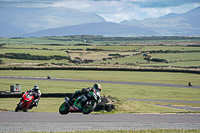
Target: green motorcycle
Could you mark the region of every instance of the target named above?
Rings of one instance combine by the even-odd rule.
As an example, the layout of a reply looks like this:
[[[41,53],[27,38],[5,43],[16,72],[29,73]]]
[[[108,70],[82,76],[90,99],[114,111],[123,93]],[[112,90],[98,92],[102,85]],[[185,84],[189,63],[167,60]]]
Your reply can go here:
[[[84,114],[88,114],[95,110],[95,109],[97,105],[97,104],[101,102],[101,96],[94,92],[87,92],[87,93],[80,96],[76,98],[71,102],[74,103],[70,105],[69,102],[69,98],[67,97],[65,97],[65,102],[61,105],[59,109],[59,113],[63,115],[66,114],[70,113],[69,112],[73,113],[74,112],[82,112]]]

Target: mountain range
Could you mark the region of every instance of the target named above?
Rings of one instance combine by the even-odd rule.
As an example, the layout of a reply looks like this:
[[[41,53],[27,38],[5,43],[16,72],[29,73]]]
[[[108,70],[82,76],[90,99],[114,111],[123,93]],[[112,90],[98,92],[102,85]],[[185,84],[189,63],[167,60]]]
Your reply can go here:
[[[166,15],[158,18],[152,18],[141,20],[137,20],[123,21],[119,23],[107,22],[100,16],[94,13],[88,13],[82,12],[78,10],[73,9],[57,8],[22,8],[0,7],[0,37],[31,37],[54,36],[79,35],[92,35],[115,36],[177,36],[200,36],[200,7],[196,8],[192,10],[182,14],[178,14],[172,13]]]

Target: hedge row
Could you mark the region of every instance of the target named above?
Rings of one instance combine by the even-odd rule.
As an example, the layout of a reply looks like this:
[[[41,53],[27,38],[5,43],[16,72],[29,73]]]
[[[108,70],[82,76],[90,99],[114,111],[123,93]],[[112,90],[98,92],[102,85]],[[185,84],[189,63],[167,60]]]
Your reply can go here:
[[[7,68],[0,68],[0,70],[85,70],[102,71],[137,71],[154,72],[174,72],[191,73],[200,74],[200,71],[196,70],[189,70],[188,68],[184,69],[164,69],[168,67],[162,67],[146,68],[92,68],[76,67],[42,67],[38,68],[28,67],[25,68],[21,67],[9,67]],[[195,66],[194,68],[196,68]]]
[[[0,98],[21,98],[22,94],[20,93],[13,93],[2,91],[0,93]],[[70,97],[71,97],[72,93],[44,93],[43,92],[42,97],[67,97],[65,96]]]
[[[66,56],[55,55],[51,56],[45,56],[37,55],[33,55],[22,53],[6,53],[4,54],[0,54],[0,58],[4,58],[17,59],[32,60],[49,60],[53,59],[58,60],[66,59],[69,60],[70,58]]]

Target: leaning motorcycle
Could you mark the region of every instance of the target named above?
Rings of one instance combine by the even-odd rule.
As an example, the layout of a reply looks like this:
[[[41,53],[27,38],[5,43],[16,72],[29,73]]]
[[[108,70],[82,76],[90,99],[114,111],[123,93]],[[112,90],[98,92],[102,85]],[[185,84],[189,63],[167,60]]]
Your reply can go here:
[[[65,97],[65,102],[61,105],[59,109],[59,113],[63,115],[64,114],[68,114],[69,112],[73,113],[74,112],[82,112],[84,114],[88,114],[95,110],[95,109],[97,105],[97,104],[101,102],[101,100],[98,95],[94,92],[87,92],[87,93],[80,96],[71,102],[74,104],[70,105],[69,102],[69,98],[67,97]]]
[[[28,111],[30,106],[32,105],[32,101],[34,98],[34,97],[32,92],[25,91],[27,92],[23,92],[25,93],[23,94],[21,99],[19,103],[18,102],[16,109],[15,107],[15,112],[17,112],[21,110],[21,111],[26,112]]]

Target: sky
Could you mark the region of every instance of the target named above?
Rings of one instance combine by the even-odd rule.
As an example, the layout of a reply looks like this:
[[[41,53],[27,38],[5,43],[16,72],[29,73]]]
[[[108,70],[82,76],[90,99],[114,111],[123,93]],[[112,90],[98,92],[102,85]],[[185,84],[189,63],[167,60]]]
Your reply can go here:
[[[131,19],[142,20],[148,18],[157,18],[166,15],[170,13],[177,13],[179,14],[184,13],[197,7],[200,6],[200,0],[0,0],[0,6],[5,7],[16,7],[31,8],[29,7],[36,8],[50,7],[63,8],[70,8],[79,10],[83,12],[91,13],[95,13],[102,17],[107,21],[110,22],[114,22],[118,23],[125,20],[133,20]]]

